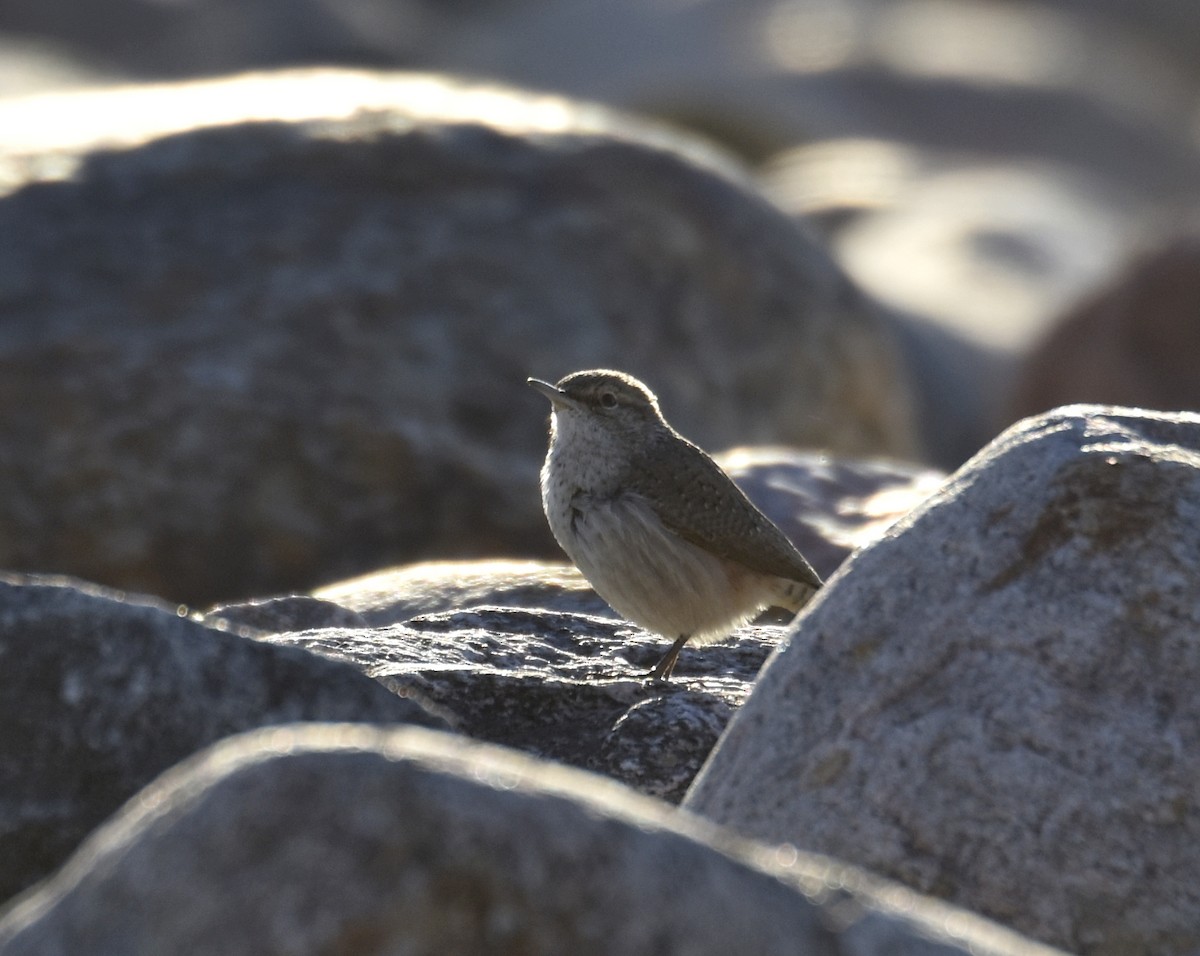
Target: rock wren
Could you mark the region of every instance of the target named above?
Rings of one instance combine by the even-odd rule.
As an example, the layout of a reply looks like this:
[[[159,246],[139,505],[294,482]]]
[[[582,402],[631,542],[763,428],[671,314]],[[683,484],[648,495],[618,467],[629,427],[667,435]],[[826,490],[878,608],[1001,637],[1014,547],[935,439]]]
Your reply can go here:
[[[531,378],[527,382],[552,402],[549,450],[541,474],[542,505],[556,540],[601,597],[628,620],[675,640],[648,676],[652,679],[668,679],[687,640],[700,644],[718,640],[770,605],[798,611],[823,583],[805,558],[704,451],[677,433],[662,417],[656,396],[639,380],[615,370],[587,370],[570,374],[554,385]]]

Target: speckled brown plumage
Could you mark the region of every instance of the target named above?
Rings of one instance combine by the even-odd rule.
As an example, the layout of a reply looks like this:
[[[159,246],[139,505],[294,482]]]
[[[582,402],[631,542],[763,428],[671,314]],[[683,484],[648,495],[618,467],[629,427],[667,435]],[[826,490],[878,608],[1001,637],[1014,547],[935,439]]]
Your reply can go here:
[[[755,571],[791,579],[818,589],[822,583],[817,573],[777,526],[762,514],[710,456],[664,424],[664,438],[648,444],[632,462],[625,488],[646,498],[667,527],[685,539],[721,557],[735,561]],[[691,451],[683,455],[680,442]]]

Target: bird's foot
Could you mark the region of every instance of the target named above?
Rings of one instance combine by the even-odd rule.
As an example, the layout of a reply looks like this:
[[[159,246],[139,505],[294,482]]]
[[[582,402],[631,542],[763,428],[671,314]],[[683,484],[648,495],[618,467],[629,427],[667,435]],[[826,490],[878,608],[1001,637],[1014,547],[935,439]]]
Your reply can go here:
[[[677,638],[648,675],[646,679],[646,683],[664,683],[668,681],[674,670],[680,653],[690,635],[682,635]]]

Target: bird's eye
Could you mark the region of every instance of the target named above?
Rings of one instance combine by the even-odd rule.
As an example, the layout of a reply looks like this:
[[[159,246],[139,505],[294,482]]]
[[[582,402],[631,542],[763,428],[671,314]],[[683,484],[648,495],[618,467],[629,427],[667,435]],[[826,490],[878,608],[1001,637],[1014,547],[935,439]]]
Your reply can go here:
[[[617,400],[615,394],[610,391],[605,391],[600,394],[599,401],[602,407],[611,409],[617,406]]]

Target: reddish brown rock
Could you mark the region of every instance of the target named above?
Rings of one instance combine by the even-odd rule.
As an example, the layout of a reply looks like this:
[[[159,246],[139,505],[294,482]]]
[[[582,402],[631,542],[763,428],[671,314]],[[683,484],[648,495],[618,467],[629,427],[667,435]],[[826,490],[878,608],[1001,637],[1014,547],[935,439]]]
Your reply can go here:
[[[1164,410],[1200,410],[1200,236],[1187,236],[1136,261],[1110,285],[1091,296],[1063,318],[1049,336],[1029,357],[1014,393],[1010,418],[1016,419],[1065,404],[1091,402]]]

